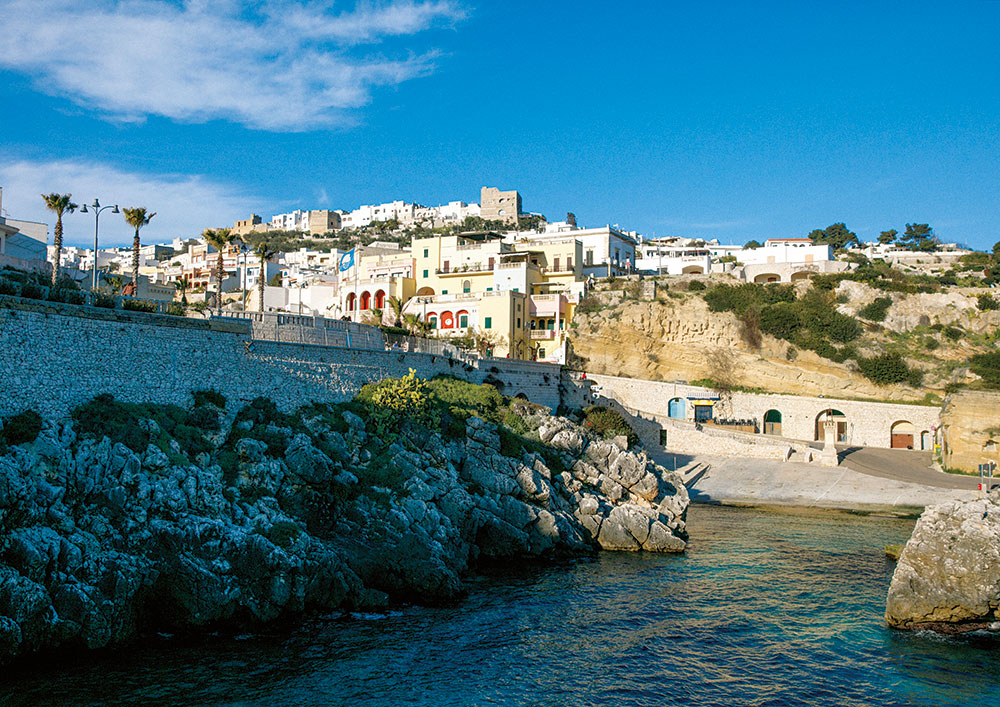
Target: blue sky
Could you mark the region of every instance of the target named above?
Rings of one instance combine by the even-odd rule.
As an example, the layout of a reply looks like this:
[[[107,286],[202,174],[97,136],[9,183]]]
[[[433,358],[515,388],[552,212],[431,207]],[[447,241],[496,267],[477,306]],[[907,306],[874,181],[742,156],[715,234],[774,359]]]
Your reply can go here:
[[[1000,2],[938,3],[743,3],[429,2],[335,3],[274,0],[249,12],[232,0],[161,1],[0,0],[5,36],[11,38],[0,58],[0,182],[8,216],[46,221],[40,191],[72,192],[75,200],[145,206],[159,214],[144,232],[144,241],[161,240],[226,225],[252,211],[266,217],[296,208],[346,208],[399,198],[431,205],[458,199],[477,202],[481,185],[519,189],[525,208],[557,221],[572,210],[582,225],[613,223],[651,235],[717,237],[725,243],[803,234],[841,220],[866,239],[909,222],[929,222],[941,238],[985,249],[1000,239],[1000,92]],[[93,219],[77,214],[66,218],[66,242],[86,245],[92,239]],[[102,217],[102,242],[130,243],[129,227],[108,215]]]

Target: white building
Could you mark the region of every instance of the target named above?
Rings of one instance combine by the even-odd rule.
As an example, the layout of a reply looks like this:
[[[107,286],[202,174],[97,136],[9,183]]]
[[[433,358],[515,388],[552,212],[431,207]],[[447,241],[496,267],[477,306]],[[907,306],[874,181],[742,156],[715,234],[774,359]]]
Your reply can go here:
[[[0,264],[31,270],[43,270],[47,268],[48,255],[46,246],[48,234],[47,224],[7,218],[2,215],[2,188],[0,188]]]
[[[641,272],[675,275],[692,274],[709,274],[712,270],[712,252],[709,244],[702,240],[688,238],[672,237],[656,239],[642,240],[637,249],[636,268]]]
[[[309,211],[296,210],[292,212],[273,216],[269,224],[270,227],[276,230],[296,231],[309,232]]]
[[[505,236],[506,241],[512,243],[544,244],[548,242],[571,237],[582,244],[583,276],[604,277],[627,274],[635,269],[639,237],[636,233],[621,230],[611,225],[595,228],[578,228],[567,222],[555,222],[546,226],[545,233],[512,233]]]

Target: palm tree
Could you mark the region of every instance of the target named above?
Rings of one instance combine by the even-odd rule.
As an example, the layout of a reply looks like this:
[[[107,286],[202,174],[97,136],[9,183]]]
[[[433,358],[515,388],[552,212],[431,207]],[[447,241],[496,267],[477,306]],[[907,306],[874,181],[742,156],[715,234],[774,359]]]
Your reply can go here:
[[[110,275],[105,277],[105,280],[111,289],[113,295],[118,295],[122,290],[125,284],[125,278],[119,275]]]
[[[224,249],[235,239],[230,229],[222,228],[224,229],[207,229],[203,232],[203,236],[207,242],[218,250],[218,257],[216,271],[218,286],[216,301],[216,307],[221,313],[222,301],[222,283],[224,275]]]
[[[138,290],[139,263],[140,253],[140,237],[139,233],[141,228],[149,223],[152,218],[156,215],[155,212],[147,214],[146,207],[123,208],[124,217],[125,221],[135,229],[133,245],[132,268],[132,276],[136,294]]]
[[[393,325],[397,327],[401,326],[403,303],[399,297],[393,296],[388,298],[388,303],[389,307],[393,313],[394,319]]]
[[[407,314],[403,316],[403,324],[410,334],[411,335],[415,335],[420,328],[421,322],[419,315],[415,314]]]
[[[41,195],[48,209],[57,214],[57,220],[54,229],[54,260],[52,274],[52,285],[56,284],[58,278],[60,266],[63,232],[62,217],[65,212],[73,213],[79,206],[71,201],[71,194],[62,195],[55,193]],[[96,266],[96,252],[95,254],[95,268]]]
[[[277,251],[270,248],[266,241],[262,240],[255,245],[255,253],[260,259],[259,290],[259,311],[264,312],[264,303],[266,279],[266,262],[276,255]]]
[[[186,295],[186,291],[188,284],[182,275],[178,280],[175,281],[175,291],[180,291],[181,295],[181,304],[187,305]]]

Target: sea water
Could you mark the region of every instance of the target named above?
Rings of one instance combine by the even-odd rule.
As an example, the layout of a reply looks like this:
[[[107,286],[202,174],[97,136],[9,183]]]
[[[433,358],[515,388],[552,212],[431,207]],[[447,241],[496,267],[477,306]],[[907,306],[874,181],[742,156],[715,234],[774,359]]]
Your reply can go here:
[[[889,630],[883,620],[885,597],[893,568],[883,545],[906,541],[914,521],[830,513],[787,512],[699,506],[689,512],[690,545],[684,555],[602,553],[594,559],[493,568],[471,583],[468,596],[446,607],[402,607],[386,612],[335,615],[312,620],[298,628],[271,628],[261,633],[184,639],[156,637],[123,650],[87,656],[75,655],[5,671],[0,679],[0,699],[13,704],[418,705],[1000,705],[1000,641],[985,635],[954,637]]]

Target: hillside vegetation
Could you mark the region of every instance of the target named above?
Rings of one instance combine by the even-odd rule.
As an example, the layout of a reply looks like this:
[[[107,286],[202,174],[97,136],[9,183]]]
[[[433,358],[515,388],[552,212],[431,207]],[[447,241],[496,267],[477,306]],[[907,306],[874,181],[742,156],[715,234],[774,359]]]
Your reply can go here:
[[[837,275],[821,275],[797,284],[750,284],[727,277],[682,281],[677,278],[660,278],[654,297],[648,283],[622,280],[586,297],[573,324],[571,364],[599,373],[657,380],[708,381],[717,386],[785,393],[934,402],[947,392],[961,387],[992,388],[1000,386],[1000,354],[997,349],[1000,315],[995,297],[985,288],[958,288],[926,275],[907,275],[879,263]]]

